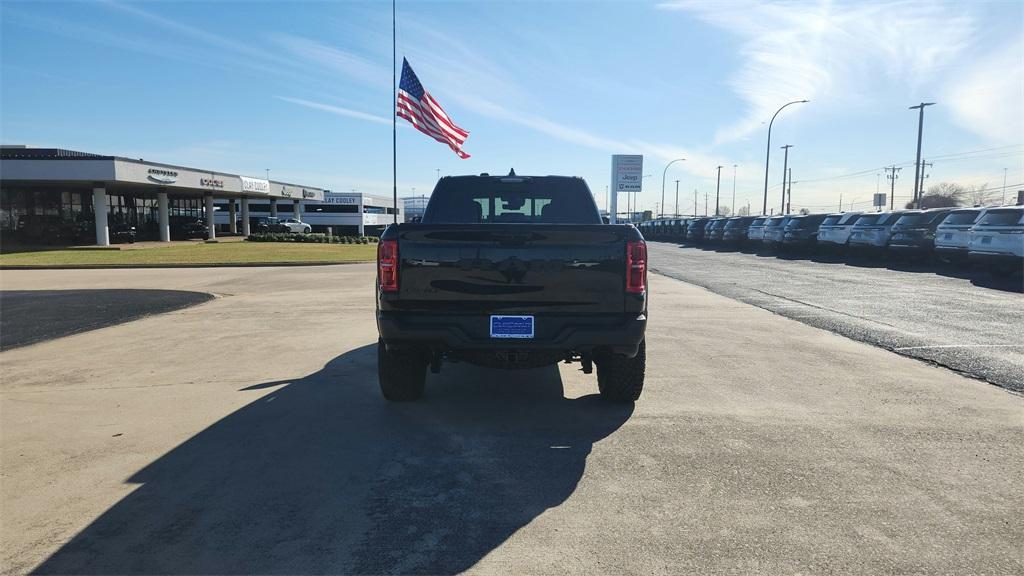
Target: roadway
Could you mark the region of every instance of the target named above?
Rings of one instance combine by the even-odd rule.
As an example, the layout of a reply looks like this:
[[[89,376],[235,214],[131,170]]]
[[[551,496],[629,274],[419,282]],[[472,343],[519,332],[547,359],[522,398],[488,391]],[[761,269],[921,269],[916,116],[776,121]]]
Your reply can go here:
[[[490,371],[459,364],[429,377],[424,401],[400,405],[383,402],[377,389],[372,265],[297,268],[146,270],[4,271],[2,289],[161,289],[206,292],[217,296],[203,304],[2,352],[0,526],[0,565],[5,573],[431,573],[526,574],[843,573],[850,574],[1021,573],[1024,569],[1024,496],[1018,480],[1024,465],[1024,398],[1007,390],[837,335],[663,276],[652,275],[647,388],[636,406],[609,405],[597,400],[595,378],[567,365],[523,372]],[[660,267],[670,248],[653,247]]]
[[[656,242],[649,243],[651,267],[659,273],[706,288],[711,291],[835,333],[942,366],[1018,392],[1024,392],[1024,341],[1021,330],[1024,323],[1020,278],[995,278],[984,272],[948,266],[909,262],[886,263],[877,259],[821,256],[760,254]],[[728,349],[730,341],[721,344]]]

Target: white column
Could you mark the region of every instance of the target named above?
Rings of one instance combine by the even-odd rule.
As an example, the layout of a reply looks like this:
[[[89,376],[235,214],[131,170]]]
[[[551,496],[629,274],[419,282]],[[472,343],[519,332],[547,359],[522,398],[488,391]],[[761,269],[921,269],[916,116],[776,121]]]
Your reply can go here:
[[[246,196],[241,199],[242,234],[249,237],[250,233],[249,199]]]
[[[109,246],[108,212],[107,197],[106,192],[104,187],[93,187],[93,205],[95,220],[96,244],[99,246]]]
[[[301,221],[300,208],[300,200],[293,200],[293,218],[297,220]]]
[[[206,222],[208,229],[208,240],[215,240],[216,238],[214,213],[214,199],[212,194],[205,194],[205,208]]]
[[[236,211],[236,200],[233,198],[229,200],[229,229],[232,234],[237,234]]]
[[[161,242],[170,242],[168,196],[166,192],[158,192],[158,220],[159,238]]]
[[[270,216],[275,218],[278,216],[277,207],[277,198],[270,198]]]
[[[364,223],[364,206],[363,202],[364,198],[361,193],[359,197],[358,210],[358,215],[359,219],[358,226],[358,236],[365,236]]]

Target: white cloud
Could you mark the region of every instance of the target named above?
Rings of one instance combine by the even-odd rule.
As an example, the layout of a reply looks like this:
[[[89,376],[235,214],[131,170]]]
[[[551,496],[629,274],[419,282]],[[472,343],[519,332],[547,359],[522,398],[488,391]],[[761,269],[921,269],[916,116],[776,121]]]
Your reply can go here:
[[[311,40],[296,36],[284,34],[277,34],[273,36],[274,42],[284,48],[295,57],[300,59],[301,63],[312,64],[319,68],[326,68],[330,71],[340,73],[363,84],[381,87],[391,87],[391,81],[390,72],[387,67],[378,65],[362,57],[346,51]]]
[[[388,125],[392,124],[392,119],[374,115],[359,111],[327,104],[315,102],[299,98],[283,96],[275,96],[277,99],[313,109],[324,111],[332,114]]]
[[[1024,69],[1024,39],[1017,37],[986,57],[971,63],[950,86],[943,100],[952,108],[954,120],[964,128],[981,135],[993,143],[1024,144]]]
[[[838,103],[867,100],[895,84],[914,91],[932,82],[945,66],[963,52],[975,30],[974,18],[954,6],[913,1],[893,3],[839,3],[829,2],[772,4],[756,2],[711,2],[681,1],[661,4],[662,9],[684,11],[739,38],[743,64],[730,81],[732,88],[748,105],[746,115],[738,121],[720,129],[716,135],[716,143],[735,141],[762,127],[780,105],[788,101],[825,99]]]

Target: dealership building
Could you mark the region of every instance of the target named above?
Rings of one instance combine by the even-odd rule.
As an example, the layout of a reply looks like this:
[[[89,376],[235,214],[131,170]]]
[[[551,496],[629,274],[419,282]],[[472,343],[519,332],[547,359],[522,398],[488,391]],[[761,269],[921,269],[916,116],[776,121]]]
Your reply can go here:
[[[292,206],[289,213],[278,212],[278,217],[294,218],[310,225],[313,233],[329,233],[342,236],[363,235],[379,235],[387,225],[393,223],[395,211],[393,198],[356,192],[341,193],[324,190],[322,198],[317,199],[301,200]],[[215,203],[215,221],[219,228],[229,227],[231,219],[230,204],[234,200],[226,200]],[[271,203],[265,201],[250,203],[250,212],[253,218],[273,216],[274,207]],[[403,222],[403,210],[400,204],[398,211],[398,222]]]
[[[215,239],[217,231],[249,235],[252,223],[263,217],[293,218],[309,223],[315,232],[330,232],[340,235],[378,232],[396,216],[402,221],[401,210],[389,199],[357,193],[334,193],[312,186],[124,157],[94,154],[54,148],[33,148],[22,146],[2,146],[0,150],[0,231],[13,232],[29,220],[43,218],[93,227],[97,246],[110,244],[111,230],[123,226],[134,226],[140,239],[170,241],[175,223],[204,221],[208,238]]]

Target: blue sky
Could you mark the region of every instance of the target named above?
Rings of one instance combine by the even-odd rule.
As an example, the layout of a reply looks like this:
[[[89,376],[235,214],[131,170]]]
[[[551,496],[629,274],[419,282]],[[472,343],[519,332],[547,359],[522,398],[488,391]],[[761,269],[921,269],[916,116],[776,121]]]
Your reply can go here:
[[[773,127],[769,206],[777,205],[782,171],[781,145],[790,143],[794,206],[823,210],[838,206],[839,196],[863,209],[875,192],[881,165],[903,164],[896,190],[897,200],[911,195],[918,115],[906,108],[921,101],[938,102],[926,111],[924,157],[933,162],[927,183],[948,181],[1001,188],[1005,167],[1012,190],[1024,182],[1024,2],[785,3],[718,2],[399,2],[398,55],[407,57],[424,85],[470,135],[464,147],[473,157],[461,161],[447,147],[399,124],[399,194],[429,193],[438,174],[516,171],[521,174],[571,174],[585,177],[603,207],[611,153],[643,153],[647,178],[640,202],[649,209],[660,200],[662,170],[670,158],[687,158],[669,169],[667,198],[671,212],[676,179],[680,180],[680,211],[692,210],[694,190],[714,196],[716,167],[722,164],[722,205],[731,204],[733,164],[737,164],[737,206],[762,202],[766,123],[779,105],[795,98],[812,100],[784,110]],[[4,0],[1,4],[0,137],[4,142],[108,153],[256,175],[340,190],[391,193],[391,98],[390,2],[21,2]]]

